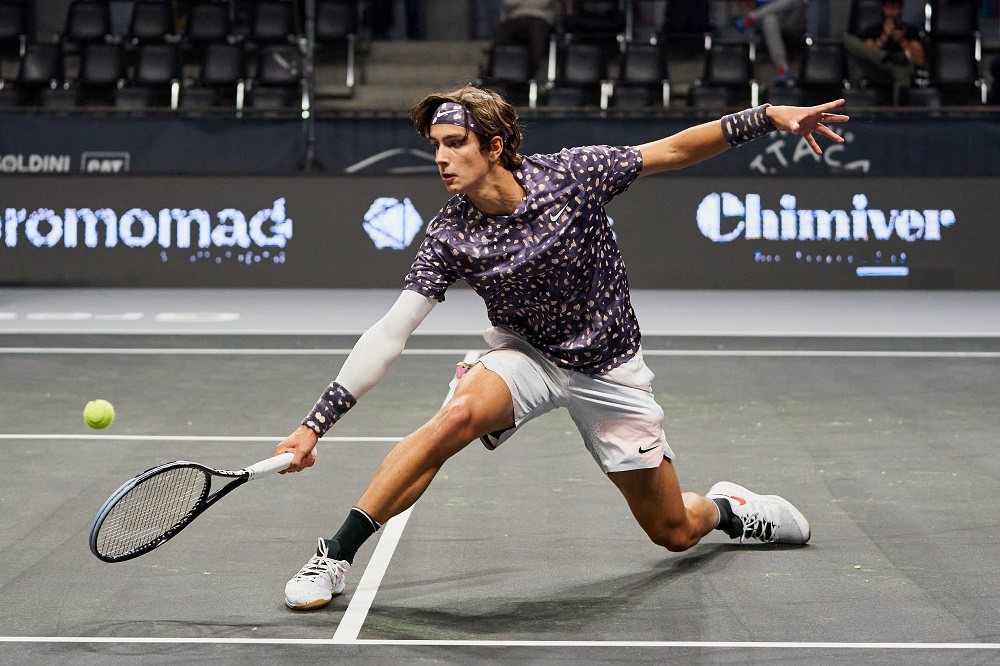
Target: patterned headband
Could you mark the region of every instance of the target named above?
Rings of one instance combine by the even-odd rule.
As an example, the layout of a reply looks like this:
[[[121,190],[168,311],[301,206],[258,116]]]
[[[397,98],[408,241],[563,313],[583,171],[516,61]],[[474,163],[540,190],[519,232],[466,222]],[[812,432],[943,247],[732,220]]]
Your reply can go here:
[[[475,121],[471,114],[468,114],[463,106],[454,102],[448,101],[443,103],[437,108],[431,121],[431,125],[442,124],[450,124],[457,125],[461,127],[467,127],[471,130],[480,134],[486,134],[483,130]]]

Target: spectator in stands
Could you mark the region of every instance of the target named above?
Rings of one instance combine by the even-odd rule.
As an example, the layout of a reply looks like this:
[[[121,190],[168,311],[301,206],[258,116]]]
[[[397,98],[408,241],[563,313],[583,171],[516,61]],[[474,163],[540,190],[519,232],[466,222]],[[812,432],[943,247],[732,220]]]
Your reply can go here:
[[[494,40],[496,44],[522,43],[529,46],[534,64],[538,67],[547,60],[549,36],[561,18],[563,9],[561,0],[503,0],[504,12],[502,20],[497,24]]]
[[[755,9],[736,19],[736,27],[741,32],[759,26],[771,60],[775,67],[775,84],[785,85],[788,80],[789,61],[782,33],[786,30],[804,38],[804,14],[803,9],[808,0],[755,0]]]
[[[915,77],[926,72],[928,64],[926,52],[917,27],[902,21],[903,0],[881,0],[881,22],[862,29],[859,35],[845,33],[843,38],[848,54],[859,63],[868,79],[874,83],[891,84],[898,88],[911,87]]]

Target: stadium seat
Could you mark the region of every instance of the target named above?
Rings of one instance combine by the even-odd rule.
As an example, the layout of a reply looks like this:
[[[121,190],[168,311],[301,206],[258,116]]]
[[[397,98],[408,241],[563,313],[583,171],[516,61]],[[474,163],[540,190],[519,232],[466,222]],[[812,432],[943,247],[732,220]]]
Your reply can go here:
[[[537,104],[538,88],[533,76],[535,69],[529,46],[522,44],[495,44],[491,49],[487,66],[482,81],[483,85],[500,93],[516,105],[534,108]]]
[[[626,15],[625,3],[621,0],[577,0],[572,11],[563,19],[561,28],[567,42],[583,42],[601,45],[607,57],[625,43]]]
[[[690,108],[697,111],[715,112],[730,107],[728,91],[724,87],[711,86],[693,85],[689,88],[687,100]]]
[[[804,103],[804,92],[799,88],[790,86],[772,85],[767,90],[765,96],[767,102],[773,105],[781,105],[802,106]]]
[[[547,106],[576,108],[598,106],[602,109],[608,109],[611,86],[607,76],[607,63],[604,49],[600,44],[569,42],[563,48],[555,83],[546,93],[545,98]]]
[[[24,52],[24,48],[27,43],[29,31],[28,24],[28,4],[22,0],[0,0],[0,58],[13,57],[20,58]]]
[[[124,109],[177,108],[179,103],[179,93],[181,76],[180,59],[177,45],[165,43],[142,43],[136,48],[134,70],[127,86],[119,91],[115,101],[116,107]]]
[[[62,45],[58,43],[28,43],[21,59],[16,84],[17,104],[23,106],[37,106],[49,108],[63,108],[75,105],[75,93],[69,89],[64,70],[64,57]]]
[[[345,83],[349,92],[353,92],[356,80],[355,66],[356,60],[356,49],[359,20],[359,0],[316,0],[315,9],[315,29],[316,57],[323,57],[330,54],[337,58],[342,52],[346,68]]]
[[[702,77],[694,82],[691,88],[716,88],[725,92],[726,102],[723,106],[756,106],[759,102],[759,87],[754,75],[755,49],[754,42],[705,39],[705,57]],[[700,99],[716,101],[719,97],[705,93],[694,93]]]
[[[246,71],[245,54],[241,44],[211,43],[206,45],[199,64],[199,71],[196,81],[183,89],[181,97],[181,109],[197,109],[229,107],[235,110],[238,116],[242,113],[246,87]]]
[[[877,107],[884,103],[882,96],[878,90],[870,87],[863,87],[853,86],[848,88],[846,87],[840,91],[837,97],[845,99],[845,106],[849,109]]]
[[[271,43],[289,43],[295,41],[301,33],[296,24],[295,8],[290,0],[255,0],[252,6],[249,36],[250,41],[258,44]]]
[[[297,46],[285,44],[272,44],[261,47],[257,53],[255,74],[250,91],[250,105],[256,110],[280,110],[293,108],[303,112],[307,111],[309,106],[304,94],[302,56]]]
[[[211,43],[225,42],[230,38],[232,31],[232,26],[230,21],[228,3],[224,0],[197,0],[190,5],[184,37],[185,42],[192,46],[199,47]]]
[[[981,61],[982,45],[979,27],[979,3],[969,0],[937,0],[930,3],[931,12],[928,55],[930,68],[930,83],[941,91],[944,102],[948,104],[966,104],[987,103],[987,86],[981,74]]]
[[[106,0],[74,0],[68,8],[65,28],[61,38],[64,43],[75,44],[83,44],[107,41],[112,36],[110,5]]]
[[[149,42],[161,42],[175,38],[176,26],[175,19],[171,3],[166,0],[138,0],[134,3],[130,20],[128,38],[134,44]]]
[[[814,40],[807,37],[802,57],[799,79],[795,84],[802,89],[804,103],[816,104],[838,98],[840,91],[847,85],[848,77],[845,51],[841,40]]]
[[[612,100],[614,105],[619,108],[640,108],[653,106],[663,108],[669,107],[671,91],[666,53],[658,44],[646,43],[627,43],[622,60],[619,77],[615,82]]]
[[[109,44],[91,43],[83,47],[77,84],[78,92],[78,104],[85,105],[112,106],[116,92],[124,83],[126,77],[125,58],[123,48],[117,44]]]

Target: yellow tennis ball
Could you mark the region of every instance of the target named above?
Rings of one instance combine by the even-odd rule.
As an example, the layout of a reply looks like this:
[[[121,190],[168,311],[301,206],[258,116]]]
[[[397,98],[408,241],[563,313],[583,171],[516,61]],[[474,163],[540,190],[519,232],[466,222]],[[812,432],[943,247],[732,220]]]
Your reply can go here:
[[[93,429],[103,429],[111,425],[114,419],[115,414],[114,409],[111,403],[103,399],[99,399],[88,402],[83,411],[83,417],[86,424]]]

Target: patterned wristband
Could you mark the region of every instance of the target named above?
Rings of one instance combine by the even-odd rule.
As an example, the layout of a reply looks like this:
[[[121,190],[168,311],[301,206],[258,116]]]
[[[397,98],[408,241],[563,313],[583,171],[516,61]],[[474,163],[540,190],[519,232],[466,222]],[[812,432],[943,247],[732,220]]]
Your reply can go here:
[[[723,134],[730,146],[736,147],[771,132],[777,129],[771,120],[767,115],[766,110],[771,104],[762,105],[724,116],[721,120]]]
[[[320,438],[357,403],[356,398],[344,387],[333,380],[301,424],[313,430]]]

